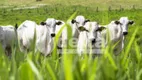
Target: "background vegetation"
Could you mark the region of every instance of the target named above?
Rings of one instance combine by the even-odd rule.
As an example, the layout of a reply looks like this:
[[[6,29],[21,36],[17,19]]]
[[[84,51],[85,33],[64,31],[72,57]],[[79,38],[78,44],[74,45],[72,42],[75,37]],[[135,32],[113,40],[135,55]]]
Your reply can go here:
[[[125,43],[125,47],[121,54],[115,57],[111,51],[111,47],[109,45],[103,55],[99,57],[93,58],[90,56],[84,55],[81,57],[75,54],[71,54],[64,52],[64,55],[60,57],[55,54],[59,52],[55,50],[54,50],[51,56],[45,57],[41,55],[37,52],[36,54],[32,51],[27,54],[21,53],[18,48],[18,45],[13,46],[13,50],[12,57],[10,58],[6,56],[5,55],[3,50],[1,46],[0,49],[0,79],[3,80],[59,80],[65,80],[63,79],[70,80],[106,80],[141,80],[142,78],[142,63],[141,65],[142,59],[141,51],[142,49],[142,35],[141,37],[142,31],[141,32],[142,28],[141,29],[142,23],[141,24],[142,18],[142,10],[137,8],[138,9],[136,9],[131,6],[135,5],[139,7],[142,2],[141,0],[124,0],[126,1],[120,0],[73,0],[69,1],[65,0],[52,0],[37,2],[34,0],[21,0],[19,3],[19,0],[7,0],[3,1],[0,1],[0,4],[2,4],[2,6],[11,6],[7,8],[1,8],[0,11],[0,25],[10,25],[8,24],[15,25],[17,22],[19,26],[23,21],[27,20],[31,20],[35,21],[39,24],[41,21],[45,21],[46,19],[51,17],[62,20],[66,21],[73,18],[77,15],[83,15],[88,19],[92,21],[96,21],[103,25],[108,23],[112,20],[117,20],[121,17],[124,16],[128,16],[129,18],[130,19],[135,21],[134,25],[129,27],[129,33],[126,37]],[[39,3],[42,4],[49,4],[43,7],[35,8],[21,9],[21,4],[24,5],[32,6]],[[124,6],[124,9],[120,8],[120,5]],[[114,6],[110,10],[109,6]],[[104,7],[104,11],[100,9]],[[78,12],[75,15],[74,12]],[[32,49],[34,50],[34,46]],[[128,6],[128,8],[126,7],[125,6]]]
[[[66,6],[74,5],[78,5],[82,6],[95,8],[98,7],[102,10],[106,10],[109,6],[111,6],[115,9],[120,8],[120,6],[128,9],[132,7],[134,4],[136,7],[137,8],[142,8],[141,3],[142,5],[142,1],[140,0],[46,0],[38,1],[38,2],[35,0],[1,0],[0,3],[1,6],[29,6],[42,5],[46,5],[44,4],[49,5],[53,5],[51,6],[59,4]]]

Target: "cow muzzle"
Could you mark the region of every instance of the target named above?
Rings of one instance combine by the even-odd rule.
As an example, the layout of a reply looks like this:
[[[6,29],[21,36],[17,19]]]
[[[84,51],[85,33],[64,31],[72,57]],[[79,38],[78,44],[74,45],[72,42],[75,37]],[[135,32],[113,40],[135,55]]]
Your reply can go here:
[[[54,32],[52,35],[51,33],[51,37],[55,37],[55,36]]]
[[[129,33],[127,32],[123,32],[123,35],[127,35]]]
[[[92,39],[91,41],[93,45],[94,44],[96,43],[96,39]]]

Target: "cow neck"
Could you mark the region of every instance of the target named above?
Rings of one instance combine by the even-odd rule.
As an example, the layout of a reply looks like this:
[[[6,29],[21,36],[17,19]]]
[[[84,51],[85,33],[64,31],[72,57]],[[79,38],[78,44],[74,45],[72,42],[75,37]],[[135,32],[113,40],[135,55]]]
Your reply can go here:
[[[77,27],[77,24],[75,22],[76,27],[75,25],[75,29],[79,32],[80,32]]]
[[[123,35],[122,30],[122,24],[121,26],[119,23],[118,28],[117,38],[119,38]]]

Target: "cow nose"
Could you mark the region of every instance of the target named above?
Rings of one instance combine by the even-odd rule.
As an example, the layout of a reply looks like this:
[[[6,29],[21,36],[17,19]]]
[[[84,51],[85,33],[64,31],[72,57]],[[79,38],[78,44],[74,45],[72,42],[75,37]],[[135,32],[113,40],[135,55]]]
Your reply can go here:
[[[77,30],[83,31],[87,30],[82,26],[77,28],[79,29]]]
[[[96,41],[96,39],[93,39],[92,42],[93,45]]]
[[[83,27],[84,26],[80,26],[79,28],[78,26],[78,29],[82,29]]]
[[[127,35],[129,33],[127,32],[123,32],[123,35]]]
[[[55,34],[51,34],[51,37],[55,37]]]

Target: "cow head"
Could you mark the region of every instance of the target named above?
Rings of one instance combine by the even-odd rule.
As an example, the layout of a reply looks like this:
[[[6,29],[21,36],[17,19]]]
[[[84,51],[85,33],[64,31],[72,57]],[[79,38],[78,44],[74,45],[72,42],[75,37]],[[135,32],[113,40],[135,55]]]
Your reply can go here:
[[[128,19],[128,17],[121,17],[120,20],[119,20],[122,25],[123,35],[127,35],[128,33],[128,26],[133,24],[135,22],[133,21]]]
[[[85,24],[85,28],[89,31],[88,39],[89,37],[89,39],[92,43],[93,45],[96,41],[97,37],[97,33],[99,26],[100,25],[96,22],[89,22]]]
[[[78,16],[70,22],[73,24],[77,24],[76,25],[78,28],[80,27],[83,27],[86,23],[87,22],[91,21],[90,20],[86,20],[85,17],[80,15],[81,16]]]
[[[55,37],[55,33],[56,25],[61,25],[63,23],[60,21],[58,21],[53,18],[48,18],[45,23],[46,23],[46,24],[49,28],[51,35],[51,37]]]

